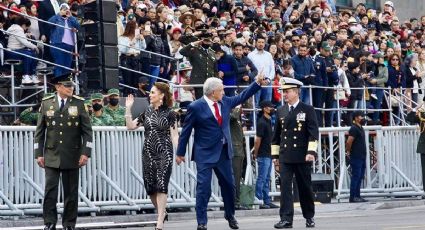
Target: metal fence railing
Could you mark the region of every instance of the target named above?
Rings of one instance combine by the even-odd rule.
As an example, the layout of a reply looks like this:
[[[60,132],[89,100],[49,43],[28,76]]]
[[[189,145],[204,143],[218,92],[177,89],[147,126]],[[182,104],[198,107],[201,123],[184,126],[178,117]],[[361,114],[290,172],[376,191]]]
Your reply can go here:
[[[79,211],[94,213],[102,211],[121,210],[127,210],[131,211],[154,208],[143,187],[142,155],[144,136],[143,128],[133,131],[127,131],[125,127],[94,127],[94,148],[88,165],[80,170]],[[419,133],[415,126],[403,127],[392,127],[370,126],[365,128],[366,134],[366,143],[370,146],[367,157],[366,179],[362,188],[362,195],[367,196],[423,196],[420,160],[415,150]],[[35,162],[33,152],[33,144],[35,127],[23,126],[1,126],[0,131],[0,171],[2,175],[0,179],[0,215],[19,215],[40,214],[42,210],[43,191],[45,182],[43,169],[39,168]],[[320,146],[317,159],[313,167],[313,172],[330,174],[334,181],[337,198],[342,199],[348,197],[349,183],[349,170],[345,163],[345,141],[348,128],[320,128]],[[168,202],[168,207],[194,207],[196,194],[196,165],[192,160],[178,166],[174,164],[169,187]],[[245,136],[245,150],[247,154],[247,168],[245,176],[245,184],[251,184],[256,180],[256,175],[251,173],[253,169],[250,147],[253,143],[254,131],[246,131]],[[218,180],[214,177],[212,184],[212,197],[209,205],[214,208],[223,206]],[[271,177],[270,196],[280,196],[279,187],[276,182],[276,177]],[[191,138],[187,150],[187,154],[190,159],[193,142]],[[59,204],[60,214],[64,205]],[[63,202],[60,194],[59,201]],[[257,200],[257,204],[262,202]]]

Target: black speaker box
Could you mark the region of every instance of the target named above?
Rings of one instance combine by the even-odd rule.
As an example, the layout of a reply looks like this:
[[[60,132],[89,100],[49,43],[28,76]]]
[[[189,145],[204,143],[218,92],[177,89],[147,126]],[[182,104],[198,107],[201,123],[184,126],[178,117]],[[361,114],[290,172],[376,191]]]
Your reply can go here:
[[[116,24],[110,23],[92,23],[90,24],[86,24],[82,25],[83,31],[84,29],[85,39],[85,44],[92,45],[97,45],[101,43],[108,45],[115,45],[115,47],[118,43],[117,28]]]
[[[115,1],[110,0],[108,1],[102,0],[98,0],[87,4],[84,4],[83,9],[84,15],[84,19],[91,20],[96,22],[100,21],[112,23],[116,23],[117,19],[117,10]]]
[[[316,174],[312,174],[312,186],[314,198],[314,200],[323,203],[331,203],[331,200],[333,196],[333,186],[334,182],[331,176],[327,174],[317,173]]]
[[[85,68],[85,71],[87,75],[87,88],[92,89],[103,89],[118,88],[119,86],[118,69],[108,68]]]
[[[94,68],[100,66],[115,68],[118,68],[118,48],[115,46],[85,46],[87,58],[86,67],[90,68]]]

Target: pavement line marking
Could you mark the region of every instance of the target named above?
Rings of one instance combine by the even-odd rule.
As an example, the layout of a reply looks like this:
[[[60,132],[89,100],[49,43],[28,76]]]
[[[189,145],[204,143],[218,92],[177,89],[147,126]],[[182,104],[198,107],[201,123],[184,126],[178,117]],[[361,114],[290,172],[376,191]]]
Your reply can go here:
[[[410,226],[396,227],[392,227],[384,228],[384,230],[399,229],[412,229],[416,228],[423,229],[425,228],[425,225],[419,225],[415,226]]]

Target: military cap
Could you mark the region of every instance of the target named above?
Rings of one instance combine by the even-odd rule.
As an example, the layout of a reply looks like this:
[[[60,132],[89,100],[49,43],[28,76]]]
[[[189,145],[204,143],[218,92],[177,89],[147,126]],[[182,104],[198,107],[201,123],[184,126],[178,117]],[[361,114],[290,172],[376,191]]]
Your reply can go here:
[[[91,96],[90,100],[92,101],[95,100],[103,100],[103,95],[100,93],[93,93]]]
[[[50,97],[54,95],[54,93],[46,93],[43,95],[43,99],[46,98]]]
[[[84,99],[84,104],[88,106],[91,106],[92,102],[91,104],[91,100],[87,99],[85,101]]]
[[[326,51],[330,51],[331,49],[331,48],[328,42],[324,41],[325,42],[322,42],[321,48],[325,50]]]
[[[53,77],[50,81],[51,84],[71,84],[69,83],[73,84],[72,74],[68,73],[55,77]]]
[[[288,89],[295,88],[299,88],[304,85],[303,84],[302,82],[293,78],[283,77],[280,80],[281,89]]]
[[[112,89],[109,89],[107,93],[109,97],[110,96],[115,95],[119,96],[120,95],[120,91],[119,90],[115,88],[110,88]]]

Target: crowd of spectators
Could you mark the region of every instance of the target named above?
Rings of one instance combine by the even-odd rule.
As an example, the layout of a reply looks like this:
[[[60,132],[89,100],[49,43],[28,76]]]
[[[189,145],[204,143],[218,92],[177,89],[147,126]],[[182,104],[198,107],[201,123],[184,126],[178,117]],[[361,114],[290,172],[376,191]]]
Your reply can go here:
[[[183,107],[200,96],[195,87],[187,87],[191,83],[202,84],[199,74],[204,73],[196,61],[203,60],[202,54],[197,58],[189,47],[196,47],[205,51],[208,58],[208,74],[222,78],[229,96],[237,93],[253,80],[254,76],[261,71],[270,79],[270,87],[262,89],[255,98],[256,105],[265,100],[280,106],[282,99],[278,86],[281,77],[293,77],[303,82],[306,87],[302,89],[301,100],[315,106],[321,127],[337,125],[336,108],[363,109],[369,109],[370,124],[388,124],[386,113],[377,110],[388,108],[397,113],[401,112],[397,106],[401,101],[412,108],[423,99],[425,68],[425,16],[413,17],[406,21],[401,21],[392,1],[386,1],[382,9],[371,9],[360,3],[353,9],[341,9],[337,11],[334,0],[228,0],[224,1],[208,0],[117,0],[117,11],[118,45],[121,65],[152,76],[141,79],[139,74],[129,71],[121,71],[122,83],[138,89],[123,88],[120,95],[136,94],[146,98],[153,83],[159,79],[187,86],[175,89],[174,98]],[[13,13],[9,13],[6,18],[0,16],[0,25],[6,30],[12,28],[18,35],[24,31],[37,39],[45,41],[49,40],[43,27],[35,20],[13,20]],[[9,0],[7,7],[32,16],[48,19],[56,15],[41,15],[41,4],[48,4],[44,1],[40,2],[23,1],[19,4]],[[4,46],[19,46],[36,56],[40,47],[30,42],[13,39],[6,40],[4,35],[1,40]],[[68,2],[73,14],[84,1]],[[351,119],[349,111],[342,118],[346,125]],[[33,68],[28,68],[28,75],[32,74]],[[145,51],[162,54],[162,57]],[[30,61],[24,66],[34,66]]]

